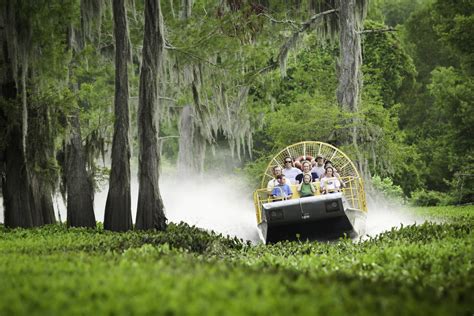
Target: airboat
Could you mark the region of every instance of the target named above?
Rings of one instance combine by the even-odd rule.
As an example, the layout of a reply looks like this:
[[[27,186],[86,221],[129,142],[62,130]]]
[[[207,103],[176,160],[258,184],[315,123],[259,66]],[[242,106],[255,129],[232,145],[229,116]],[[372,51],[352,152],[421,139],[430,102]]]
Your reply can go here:
[[[284,240],[332,240],[345,236],[355,238],[364,234],[367,214],[367,207],[363,181],[354,164],[344,152],[329,144],[316,141],[304,141],[286,147],[273,157],[267,166],[261,181],[261,188],[254,191],[254,201],[260,238],[266,243],[273,243]],[[267,190],[267,183],[274,178],[273,167],[280,166],[283,170],[285,158],[291,157],[297,167],[303,161],[314,161],[318,155],[323,156],[326,161],[330,161],[333,167],[337,170],[338,178],[343,185],[337,192],[322,194],[321,181],[314,181],[315,191],[313,196],[305,197],[300,197],[297,189],[298,185],[291,184],[292,197],[281,200],[275,200]]]

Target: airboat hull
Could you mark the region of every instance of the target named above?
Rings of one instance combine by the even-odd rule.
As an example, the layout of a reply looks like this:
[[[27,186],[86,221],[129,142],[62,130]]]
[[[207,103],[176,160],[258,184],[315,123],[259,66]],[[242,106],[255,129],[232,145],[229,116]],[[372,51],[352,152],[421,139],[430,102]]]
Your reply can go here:
[[[355,238],[359,235],[363,235],[365,224],[365,213],[358,210],[349,208],[344,196],[341,192],[332,194],[322,195],[288,200],[265,203],[262,204],[262,222],[258,225],[262,238],[265,243],[274,243],[283,240],[317,240],[324,241],[337,239],[346,235],[351,238]]]

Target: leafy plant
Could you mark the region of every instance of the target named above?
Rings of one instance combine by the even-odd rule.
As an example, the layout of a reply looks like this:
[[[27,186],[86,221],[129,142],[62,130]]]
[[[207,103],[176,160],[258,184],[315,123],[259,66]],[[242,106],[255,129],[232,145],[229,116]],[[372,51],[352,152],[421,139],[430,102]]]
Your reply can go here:
[[[472,250],[474,246],[474,206],[451,207],[419,208],[414,210],[417,214],[443,219],[443,223],[426,222],[420,225],[403,226],[360,241],[353,241],[347,238],[329,243],[303,241],[251,246],[238,239],[226,237],[181,223],[169,225],[166,232],[139,232],[116,233],[105,231],[100,226],[96,229],[68,229],[63,226],[53,225],[35,229],[8,229],[0,225],[0,298],[0,314],[10,315],[45,314],[215,314],[230,314],[234,315],[261,314],[287,315],[292,313],[316,315],[379,314],[389,315],[412,314],[468,314],[473,310],[474,276]]]
[[[411,200],[414,205],[419,206],[434,206],[439,205],[444,198],[445,194],[435,191],[417,190],[419,191],[415,191],[412,195],[412,199]]]
[[[374,188],[375,189],[379,192],[383,194],[386,198],[399,202],[401,202],[401,201],[404,197],[403,191],[399,185],[395,185],[391,179],[387,177],[383,178],[377,175],[372,177],[372,181],[371,183]]]

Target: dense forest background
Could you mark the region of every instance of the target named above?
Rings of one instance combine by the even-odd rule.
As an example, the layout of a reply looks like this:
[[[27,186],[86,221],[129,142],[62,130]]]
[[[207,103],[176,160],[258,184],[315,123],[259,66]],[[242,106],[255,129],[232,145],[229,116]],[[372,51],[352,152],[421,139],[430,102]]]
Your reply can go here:
[[[471,203],[473,199],[474,71],[474,5],[472,1],[424,0],[393,0],[349,1],[356,5],[356,32],[361,42],[361,81],[355,107],[340,106],[342,62],[339,1],[299,0],[290,1],[240,0],[215,1],[207,0],[162,0],[160,8],[146,6],[150,1],[125,1],[126,22],[113,21],[119,14],[117,2],[95,0],[9,1],[4,0],[0,22],[2,52],[0,59],[2,85],[0,99],[0,164],[3,198],[19,209],[28,209],[21,203],[31,203],[30,218],[9,219],[23,227],[55,222],[50,195],[58,189],[68,201],[77,201],[76,209],[90,209],[86,202],[94,196],[94,187],[108,179],[117,109],[116,99],[128,101],[130,128],[124,151],[130,152],[132,168],[141,165],[144,145],[142,136],[156,128],[161,167],[182,172],[211,170],[218,165],[229,169],[236,166],[224,162],[215,152],[221,148],[229,148],[230,155],[240,160],[240,169],[251,179],[259,178],[269,158],[279,149],[301,140],[317,140],[337,145],[357,162],[369,186],[422,205]],[[116,71],[126,68],[128,96],[117,96]],[[94,224],[93,212],[77,218],[78,227]],[[161,22],[147,28],[145,18],[153,9]],[[117,25],[122,25],[121,51],[123,59],[117,57],[115,47],[119,47]],[[150,104],[157,104],[156,112],[146,112],[145,101],[155,97]],[[143,130],[147,116],[158,123]],[[127,60],[124,66],[118,66],[118,60]],[[15,198],[5,199],[13,190]],[[160,194],[155,187],[150,194]],[[132,220],[127,219],[124,231]],[[157,90],[155,96],[146,93]]]

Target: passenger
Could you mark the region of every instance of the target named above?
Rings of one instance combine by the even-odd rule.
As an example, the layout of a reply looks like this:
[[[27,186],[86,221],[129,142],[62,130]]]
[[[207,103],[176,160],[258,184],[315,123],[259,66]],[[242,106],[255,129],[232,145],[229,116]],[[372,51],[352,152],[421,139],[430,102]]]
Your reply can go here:
[[[293,162],[291,158],[290,157],[286,157],[284,161],[285,168],[283,169],[283,173],[289,183],[293,184],[297,184],[296,180],[296,176],[302,173],[302,172],[299,168],[295,168],[293,165]]]
[[[303,181],[298,187],[298,191],[300,195],[300,197],[306,197],[313,196],[316,190],[312,182],[311,181],[312,179],[310,174],[305,174],[303,177]]]
[[[324,157],[320,154],[319,153],[316,157],[316,162],[311,171],[312,172],[317,174],[318,178],[320,178],[324,175],[325,171],[324,166]]]
[[[338,173],[336,168],[332,165],[332,162],[328,160],[329,161],[326,161],[324,165],[324,169],[328,168],[326,167],[332,167],[333,169],[333,173],[335,178],[336,177],[340,182],[342,187],[345,187],[345,185],[341,178],[340,174]]]
[[[271,194],[274,199],[277,200],[289,199],[292,195],[292,193],[291,189],[289,185],[285,183],[285,177],[281,174],[275,177],[278,183],[273,189]]]
[[[330,166],[328,166],[324,175],[322,179],[321,180],[321,188],[322,194],[340,192],[341,187],[341,183],[334,173],[334,168]]]
[[[303,173],[300,174],[296,176],[296,181],[298,181],[298,183],[302,183],[304,174],[308,174],[311,175],[312,181],[313,182],[317,180],[318,178],[317,174],[311,172],[311,163],[308,161],[303,161],[302,164],[303,169]]]
[[[282,168],[279,166],[274,166],[273,168],[273,172],[274,178],[268,181],[267,188],[267,192],[270,196],[273,189],[278,183],[277,179],[275,178],[279,175],[282,175]]]

